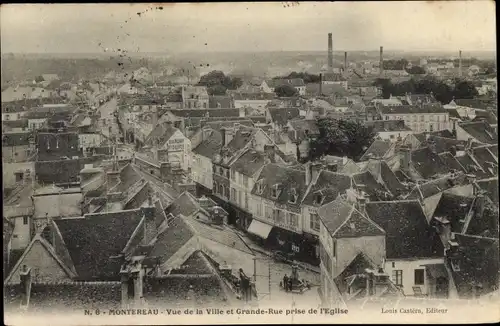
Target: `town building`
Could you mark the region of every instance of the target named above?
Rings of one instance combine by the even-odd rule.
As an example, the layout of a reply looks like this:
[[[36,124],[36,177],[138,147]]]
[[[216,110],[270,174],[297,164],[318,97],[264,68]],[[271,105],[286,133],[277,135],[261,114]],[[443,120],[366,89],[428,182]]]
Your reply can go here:
[[[205,86],[183,86],[182,89],[183,109],[209,109],[209,96],[207,90]]]
[[[406,126],[410,127],[415,132],[422,132],[427,131],[431,132],[448,129],[452,129],[450,122],[449,113],[440,105],[397,105],[393,106],[379,106],[380,114],[383,120],[404,120]]]
[[[287,79],[281,78],[278,78],[274,79],[266,80],[265,82],[268,88],[268,91],[265,86],[266,85],[263,85],[264,89],[264,91],[266,91],[274,93],[276,88],[279,86],[285,85],[289,85],[296,89],[296,90],[299,95],[305,95],[306,93],[306,84],[305,84],[303,79],[299,78]]]

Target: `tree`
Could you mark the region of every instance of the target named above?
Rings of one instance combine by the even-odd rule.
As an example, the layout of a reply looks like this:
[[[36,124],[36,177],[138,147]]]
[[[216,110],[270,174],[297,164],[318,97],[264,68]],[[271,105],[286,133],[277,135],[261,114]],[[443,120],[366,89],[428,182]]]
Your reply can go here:
[[[284,85],[280,85],[275,88],[275,93],[276,93],[278,97],[292,97],[296,95],[298,93],[296,89],[292,86],[287,84],[282,84]]]
[[[309,159],[313,160],[321,157],[325,155],[346,156],[355,160],[359,159],[370,144],[374,141],[376,134],[372,128],[364,125],[356,121],[344,120],[339,120],[327,117],[318,118],[316,122],[319,130],[319,137],[310,140]]]
[[[242,84],[242,79],[237,77],[233,78],[229,77],[231,76],[226,76],[222,71],[218,71],[214,70],[207,74],[202,76],[201,77],[198,85],[207,87],[209,94],[211,91],[215,95],[221,95],[225,94],[227,89],[235,89],[239,88]],[[224,88],[224,90],[221,89]]]
[[[319,75],[310,74],[306,72],[294,72],[296,71],[292,72],[288,75],[283,77],[275,77],[272,79],[297,79],[295,78],[303,79],[304,83],[317,83],[321,80]]]
[[[453,92],[455,98],[460,99],[471,99],[478,95],[478,92],[473,83],[468,81],[459,81],[455,84],[455,88]]]
[[[45,81],[45,78],[44,80],[43,76],[40,75],[35,77],[35,82],[38,83]]]
[[[410,74],[424,74],[426,73],[425,69],[419,66],[412,66],[411,68],[407,69],[407,72]]]

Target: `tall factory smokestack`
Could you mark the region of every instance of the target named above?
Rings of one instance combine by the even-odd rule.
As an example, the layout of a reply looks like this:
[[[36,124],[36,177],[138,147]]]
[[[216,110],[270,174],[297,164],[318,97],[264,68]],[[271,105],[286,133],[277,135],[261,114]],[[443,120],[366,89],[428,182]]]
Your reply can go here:
[[[380,64],[379,62],[380,69],[379,67],[380,75],[384,74],[383,73],[384,68],[383,65],[383,46],[380,46]]]
[[[333,73],[333,48],[332,33],[328,33],[328,71],[329,73]]]
[[[462,52],[463,51],[459,50],[459,76],[462,77]]]
[[[347,61],[347,55],[348,55],[346,51],[344,54],[344,73],[346,76],[348,68]]]

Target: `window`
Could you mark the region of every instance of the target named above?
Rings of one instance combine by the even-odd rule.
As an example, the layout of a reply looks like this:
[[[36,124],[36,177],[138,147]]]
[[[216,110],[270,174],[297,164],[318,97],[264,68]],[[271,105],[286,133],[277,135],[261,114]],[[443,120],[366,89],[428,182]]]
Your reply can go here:
[[[28,216],[23,216],[23,224],[26,225],[28,224]]]
[[[291,194],[290,192],[289,203],[295,204],[297,201],[297,195],[295,189],[292,189]]]
[[[231,180],[235,181],[235,171],[234,170],[230,170]]]
[[[298,227],[298,217],[300,217],[296,214],[291,214],[290,212],[289,217],[289,225],[293,226],[294,227]]]
[[[274,212],[274,220],[278,223],[283,223],[284,221],[284,216],[283,211],[275,209]]]
[[[323,197],[321,193],[319,193],[315,195],[315,203],[317,204],[321,204],[323,200]]]
[[[424,116],[422,116],[424,115],[420,116],[420,121],[423,122],[424,120]]]
[[[203,103],[203,108],[206,108],[206,103]]]
[[[415,269],[414,274],[415,278],[414,283],[416,285],[424,285],[425,279],[424,269]]]
[[[320,219],[318,214],[317,213],[313,213],[311,214],[310,215],[310,227],[311,229],[316,231],[320,231]]]
[[[5,115],[5,120],[9,120],[10,118],[10,116],[9,115]]]
[[[402,270],[393,270],[392,273],[392,280],[395,284],[397,286],[402,286],[402,282],[403,272]]]
[[[231,188],[231,200],[236,201],[236,190],[233,188]]]
[[[430,132],[433,132],[434,130],[434,126],[431,122],[430,127]]]
[[[271,190],[271,194],[272,198],[276,199],[278,196],[278,190],[277,186],[274,186]]]
[[[391,138],[389,139],[394,139],[395,136],[393,135],[388,136]]]
[[[333,257],[336,257],[336,251],[337,247],[336,244],[336,240],[333,240]]]

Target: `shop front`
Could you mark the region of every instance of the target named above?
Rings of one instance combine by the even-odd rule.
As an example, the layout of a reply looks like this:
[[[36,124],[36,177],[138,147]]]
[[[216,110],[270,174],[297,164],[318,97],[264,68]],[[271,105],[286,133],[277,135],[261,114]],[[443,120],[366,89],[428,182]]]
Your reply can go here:
[[[319,255],[317,248],[317,241],[303,234],[299,234],[276,226],[272,228],[267,240],[267,245],[270,249],[280,251],[299,261],[311,264],[318,267],[320,262]]]

